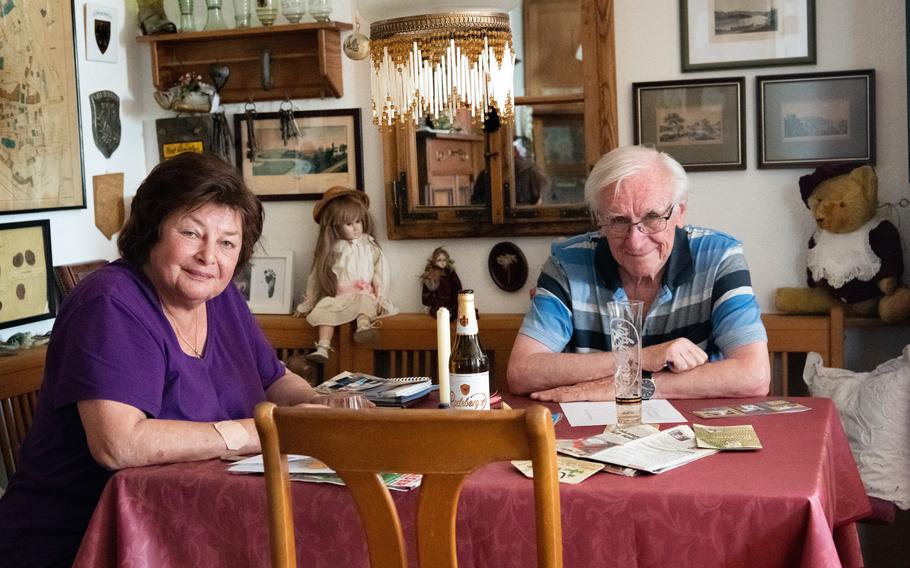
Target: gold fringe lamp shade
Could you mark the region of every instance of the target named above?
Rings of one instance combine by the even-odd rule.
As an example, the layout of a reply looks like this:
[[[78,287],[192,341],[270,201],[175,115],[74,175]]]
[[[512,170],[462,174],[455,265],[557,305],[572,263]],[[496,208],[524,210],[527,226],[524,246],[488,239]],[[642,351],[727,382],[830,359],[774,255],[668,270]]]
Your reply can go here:
[[[456,109],[469,108],[474,120],[481,120],[494,108],[501,119],[510,119],[513,115],[513,82],[515,59],[508,13],[465,11],[404,17],[380,21],[371,25],[371,92],[374,124],[384,127],[412,122],[416,125],[425,117],[453,116]]]

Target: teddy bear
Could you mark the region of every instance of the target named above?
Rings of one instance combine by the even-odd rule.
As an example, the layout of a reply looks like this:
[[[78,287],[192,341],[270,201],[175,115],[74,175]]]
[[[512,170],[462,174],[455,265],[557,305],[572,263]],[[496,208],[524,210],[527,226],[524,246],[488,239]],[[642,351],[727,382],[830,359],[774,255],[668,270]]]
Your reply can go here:
[[[799,179],[800,193],[803,201],[812,213],[817,227],[808,245],[807,266],[808,288],[781,288],[776,291],[775,304],[778,311],[796,313],[825,313],[837,302],[843,302],[847,316],[878,317],[887,322],[900,321],[910,316],[910,290],[902,285],[903,263],[900,235],[892,223],[877,215],[877,176],[872,166],[844,163],[823,166]]]

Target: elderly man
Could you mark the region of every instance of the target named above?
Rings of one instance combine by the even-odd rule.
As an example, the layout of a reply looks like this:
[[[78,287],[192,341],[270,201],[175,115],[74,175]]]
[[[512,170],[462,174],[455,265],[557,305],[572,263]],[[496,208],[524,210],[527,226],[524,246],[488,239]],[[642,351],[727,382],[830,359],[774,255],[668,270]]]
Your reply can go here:
[[[644,398],[694,398],[759,396],[767,394],[770,380],[767,340],[740,242],[721,232],[685,225],[688,180],[681,165],[668,155],[643,146],[617,148],[599,159],[585,184],[585,199],[600,230],[555,243],[540,276],[533,301],[514,344],[508,368],[510,390],[543,401],[613,400],[614,357],[611,353],[606,303],[612,300],[642,300],[644,305],[642,365]]]

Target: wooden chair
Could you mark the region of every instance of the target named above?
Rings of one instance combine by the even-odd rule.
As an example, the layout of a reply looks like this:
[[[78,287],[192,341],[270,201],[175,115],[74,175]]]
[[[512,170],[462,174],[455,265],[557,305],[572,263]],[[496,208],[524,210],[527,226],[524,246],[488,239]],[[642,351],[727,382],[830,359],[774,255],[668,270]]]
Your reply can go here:
[[[37,401],[37,394],[42,382],[46,347],[40,347],[18,352],[14,357],[4,357],[2,371],[0,375],[0,452],[7,479],[11,478],[17,467],[19,448],[31,426]]]
[[[418,555],[421,566],[447,568],[457,567],[455,526],[458,498],[466,475],[488,462],[516,459],[533,459],[538,561],[539,567],[561,567],[562,563],[560,511],[554,433],[549,410],[539,405],[525,410],[499,410],[487,412],[445,412],[434,410],[407,410],[382,409],[355,411],[329,408],[281,408],[267,402],[257,405],[255,418],[263,450],[268,501],[272,564],[277,567],[297,567],[290,487],[286,454],[306,454],[324,461],[343,478],[356,503],[364,527],[372,568],[407,567],[406,551],[400,522],[388,489],[381,482],[377,472],[423,473],[417,516]],[[452,451],[439,452],[442,446]]]
[[[763,314],[762,319],[768,333],[768,347],[772,373],[771,395],[776,396],[790,396],[791,355],[797,354],[800,358],[795,362],[799,368],[793,370],[801,373],[805,354],[811,351],[819,353],[825,365],[831,367],[843,367],[844,323],[843,306],[835,305],[828,315]],[[801,382],[801,374],[797,374],[796,379]]]

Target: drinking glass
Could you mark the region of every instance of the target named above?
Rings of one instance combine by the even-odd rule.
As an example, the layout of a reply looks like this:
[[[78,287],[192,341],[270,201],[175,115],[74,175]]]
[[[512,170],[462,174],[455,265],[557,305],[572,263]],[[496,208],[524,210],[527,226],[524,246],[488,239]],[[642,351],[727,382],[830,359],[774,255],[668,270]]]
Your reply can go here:
[[[278,10],[275,5],[276,0],[256,0],[256,13],[260,23],[264,26],[269,26],[273,24],[277,16]]]
[[[291,23],[298,23],[306,13],[307,5],[307,0],[282,0],[282,13],[287,20]]]
[[[309,14],[316,22],[326,22],[330,20],[332,9],[332,0],[309,0]]]
[[[238,28],[242,28],[249,27],[251,23],[251,0],[233,0],[235,27]]]
[[[618,425],[641,424],[641,340],[643,309],[643,301],[613,301],[607,303],[607,312],[610,318],[610,328],[611,347],[615,363],[614,383],[617,420]]]
[[[336,408],[343,408],[357,410],[366,408],[369,406],[366,400],[361,394],[350,392],[338,392],[327,395],[324,402],[326,406]]]
[[[222,0],[205,0],[207,11],[207,17],[204,30],[217,30],[226,29],[227,27],[222,16]]]
[[[194,0],[178,0],[178,4],[180,12],[180,24],[179,28],[181,32],[189,32],[196,31],[194,16]]]

